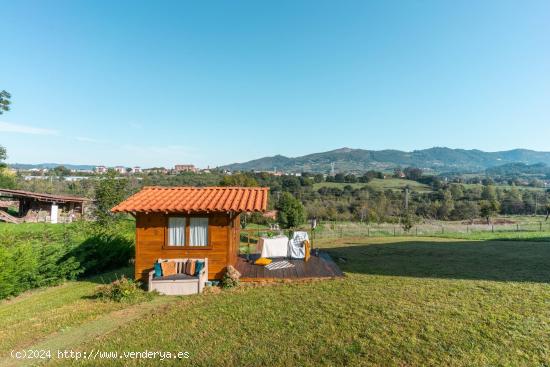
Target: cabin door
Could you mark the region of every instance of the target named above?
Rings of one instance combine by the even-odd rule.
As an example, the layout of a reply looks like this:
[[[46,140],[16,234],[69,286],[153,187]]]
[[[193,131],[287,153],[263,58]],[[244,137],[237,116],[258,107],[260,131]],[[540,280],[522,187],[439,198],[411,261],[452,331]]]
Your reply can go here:
[[[54,223],[58,223],[58,208],[57,204],[53,203],[52,202],[51,209],[51,223],[56,224]]]

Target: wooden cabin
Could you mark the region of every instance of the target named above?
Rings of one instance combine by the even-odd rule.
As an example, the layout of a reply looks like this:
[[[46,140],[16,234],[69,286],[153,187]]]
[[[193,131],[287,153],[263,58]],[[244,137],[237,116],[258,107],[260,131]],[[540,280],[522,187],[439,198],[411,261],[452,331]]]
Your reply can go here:
[[[208,258],[209,279],[221,279],[227,266],[237,264],[240,240],[240,214],[244,212],[264,212],[267,208],[268,188],[250,187],[146,187],[112,209],[113,213],[130,212],[136,219],[135,272],[135,279],[144,282],[157,259],[182,258]]]

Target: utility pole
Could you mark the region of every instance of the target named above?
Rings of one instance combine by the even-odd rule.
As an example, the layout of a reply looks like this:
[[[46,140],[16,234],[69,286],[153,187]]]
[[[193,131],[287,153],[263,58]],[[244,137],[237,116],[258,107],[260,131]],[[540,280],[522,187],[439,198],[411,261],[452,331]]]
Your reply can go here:
[[[404,190],[404,205],[405,211],[408,211],[409,197],[409,188],[407,185]]]

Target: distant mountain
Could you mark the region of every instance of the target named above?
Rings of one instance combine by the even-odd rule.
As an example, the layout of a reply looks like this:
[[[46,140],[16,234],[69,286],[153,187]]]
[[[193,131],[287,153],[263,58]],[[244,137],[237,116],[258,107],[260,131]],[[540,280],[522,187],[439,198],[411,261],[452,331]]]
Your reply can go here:
[[[93,165],[77,165],[73,164],[53,163],[26,164],[18,163],[9,164],[10,167],[17,169],[21,169],[25,170],[37,168],[38,169],[52,169],[59,166],[63,166],[68,169],[73,170],[71,169],[78,170],[93,170],[95,166]]]
[[[262,158],[242,163],[229,164],[220,168],[236,171],[270,171],[275,170],[289,172],[330,172],[333,163],[336,172],[362,172],[368,170],[391,170],[397,167],[405,167],[412,166],[436,172],[480,172],[489,168],[511,163],[535,164],[540,163],[550,165],[550,152],[540,152],[522,149],[498,152],[485,152],[478,150],[453,149],[442,147],[433,148],[408,152],[396,150],[370,150],[343,148],[326,152],[311,154],[299,157],[291,158],[280,155]]]

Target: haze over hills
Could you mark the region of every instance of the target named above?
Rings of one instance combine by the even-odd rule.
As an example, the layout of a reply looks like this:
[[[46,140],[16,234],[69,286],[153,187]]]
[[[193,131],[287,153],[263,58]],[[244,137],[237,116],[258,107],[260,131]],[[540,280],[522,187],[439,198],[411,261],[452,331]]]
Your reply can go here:
[[[48,169],[52,169],[59,166],[63,166],[68,169],[81,170],[93,170],[95,166],[93,165],[88,165],[82,164],[84,165],[74,164],[52,163],[27,164],[24,163],[14,163],[8,165],[11,167],[17,169],[32,169],[37,168],[41,169],[45,168]]]
[[[292,158],[279,155],[257,159],[242,163],[237,163],[226,165],[221,168],[237,171],[270,171],[274,170],[289,172],[330,172],[333,163],[336,172],[360,172],[370,170],[391,170],[397,167],[405,167],[412,166],[435,172],[480,172],[489,168],[514,163],[534,164],[542,163],[550,166],[550,152],[541,152],[524,149],[518,149],[496,152],[487,152],[476,150],[453,149],[442,147],[435,147],[427,149],[408,152],[396,150],[368,150],[344,148]]]

